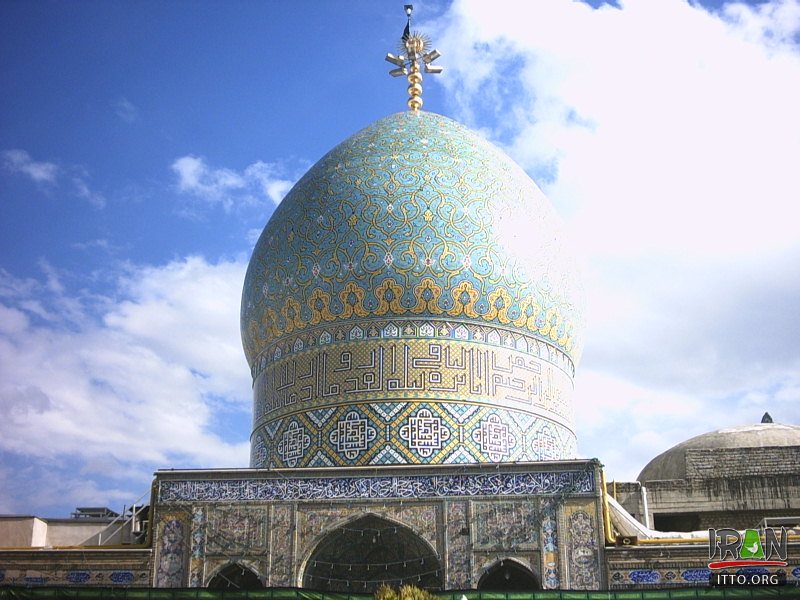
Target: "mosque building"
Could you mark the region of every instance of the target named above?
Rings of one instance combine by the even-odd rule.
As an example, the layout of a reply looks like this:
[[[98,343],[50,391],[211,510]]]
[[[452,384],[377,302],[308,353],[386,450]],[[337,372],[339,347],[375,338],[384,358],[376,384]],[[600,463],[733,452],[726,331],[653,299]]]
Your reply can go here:
[[[464,126],[444,116],[422,110],[422,75],[441,70],[432,64],[439,55],[426,38],[407,29],[403,39],[407,55],[386,57],[409,82],[409,110],[380,119],[338,145],[307,171],[278,206],[256,244],[245,279],[241,307],[241,337],[254,384],[250,469],[158,470],[146,512],[133,510],[126,525],[105,539],[117,545],[105,549],[98,538],[108,521],[88,535],[92,547],[49,548],[47,530],[59,524],[0,516],[0,544],[32,547],[0,550],[0,585],[120,585],[163,588],[293,587],[358,593],[409,583],[432,590],[591,590],[708,585],[708,540],[690,532],[710,527],[755,528],[765,517],[790,528],[800,522],[800,427],[772,423],[706,434],[677,446],[647,464],[637,482],[606,484],[600,460],[577,458],[572,400],[573,381],[582,346],[583,297],[578,275],[553,208],[533,181],[506,154]],[[787,581],[800,582],[800,542],[790,538]]]

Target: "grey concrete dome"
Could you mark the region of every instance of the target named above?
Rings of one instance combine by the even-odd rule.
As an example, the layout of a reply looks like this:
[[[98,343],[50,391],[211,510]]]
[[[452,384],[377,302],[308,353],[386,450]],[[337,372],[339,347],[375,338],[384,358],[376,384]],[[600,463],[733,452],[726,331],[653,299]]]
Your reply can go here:
[[[687,478],[686,457],[688,450],[705,450],[712,451],[722,449],[800,446],[800,426],[766,422],[754,425],[748,425],[722,429],[696,436],[677,445],[652,459],[640,473],[637,479],[642,483],[649,481],[683,479]]]

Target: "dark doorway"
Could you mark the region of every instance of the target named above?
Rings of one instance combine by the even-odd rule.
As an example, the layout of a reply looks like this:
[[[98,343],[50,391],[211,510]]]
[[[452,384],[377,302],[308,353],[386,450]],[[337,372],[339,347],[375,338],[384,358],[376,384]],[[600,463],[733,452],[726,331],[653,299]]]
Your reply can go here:
[[[517,562],[510,560],[504,560],[496,563],[489,568],[481,578],[478,584],[478,590],[503,591],[525,591],[541,589],[540,582],[534,573],[530,570]]]
[[[249,590],[260,589],[264,587],[257,575],[249,569],[237,563],[234,563],[224,568],[220,571],[209,581],[208,588],[211,589],[234,590]]]
[[[350,592],[354,593],[373,592],[383,583],[396,587],[405,584],[412,584],[428,590],[442,590],[442,568],[439,560],[429,544],[408,528],[373,515],[368,515],[351,522],[333,531],[322,539],[308,561],[303,580],[304,587],[318,590]]]

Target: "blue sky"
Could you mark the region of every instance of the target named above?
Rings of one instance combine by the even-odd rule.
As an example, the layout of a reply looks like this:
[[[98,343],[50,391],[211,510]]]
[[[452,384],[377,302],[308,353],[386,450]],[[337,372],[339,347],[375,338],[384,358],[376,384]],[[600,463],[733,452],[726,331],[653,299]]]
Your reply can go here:
[[[63,516],[79,505],[128,505],[145,492],[156,468],[246,466],[251,405],[248,373],[238,336],[238,309],[244,270],[255,238],[292,182],[335,144],[382,116],[405,108],[405,82],[390,78],[382,56],[396,49],[404,20],[401,2],[27,2],[12,0],[0,6],[0,512]],[[601,457],[611,478],[632,479],[651,457],[692,434],[756,421],[769,409],[776,421],[800,424],[800,244],[796,176],[800,145],[800,6],[796,0],[753,4],[639,0],[613,4],[554,2],[416,2],[415,27],[427,31],[442,54],[443,75],[425,78],[425,107],[464,122],[506,149],[539,183],[564,218],[585,268],[588,299],[586,347],[575,388],[580,455]]]

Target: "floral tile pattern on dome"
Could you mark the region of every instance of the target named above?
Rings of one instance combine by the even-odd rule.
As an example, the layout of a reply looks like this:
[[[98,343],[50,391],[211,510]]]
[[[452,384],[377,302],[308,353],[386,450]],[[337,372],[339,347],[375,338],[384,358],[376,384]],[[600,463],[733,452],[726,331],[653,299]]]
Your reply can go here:
[[[577,326],[581,320],[579,292],[569,254],[559,241],[561,225],[544,196],[522,170],[501,151],[454,121],[431,113],[397,113],[378,122],[341,143],[306,173],[281,203],[257,243],[246,278],[242,306],[242,331],[251,363],[269,341],[323,322],[339,322],[371,316],[440,316],[514,325],[571,353],[578,353]],[[415,140],[423,138],[431,142],[421,151]],[[519,225],[524,223],[526,240],[520,241]]]

